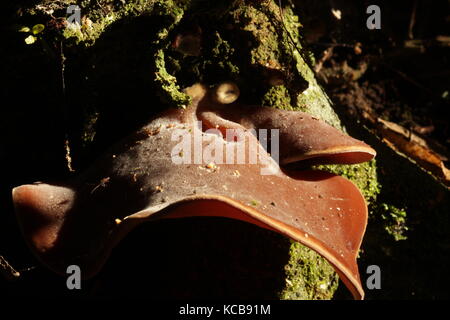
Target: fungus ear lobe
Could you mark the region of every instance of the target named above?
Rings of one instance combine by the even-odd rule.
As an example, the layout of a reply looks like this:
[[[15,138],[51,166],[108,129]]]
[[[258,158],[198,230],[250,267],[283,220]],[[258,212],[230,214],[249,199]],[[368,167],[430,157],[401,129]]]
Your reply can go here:
[[[37,255],[44,253],[53,248],[57,240],[59,231],[65,218],[65,214],[69,211],[72,206],[74,198],[74,191],[70,188],[45,184],[37,184],[33,185],[24,185],[17,187],[12,190],[12,196],[15,209],[23,234],[28,244]]]
[[[289,111],[266,107],[249,106],[233,104],[216,110],[216,122],[226,120],[238,124],[248,129],[264,129],[268,130],[279,129],[279,155],[281,164],[287,164],[305,160],[314,159],[314,163],[321,164],[353,164],[371,160],[376,155],[376,151],[362,141],[355,139],[335,128],[323,121],[316,118],[309,114],[297,111]],[[211,111],[202,113],[210,117]]]
[[[271,121],[271,125],[280,130],[280,160],[281,164],[287,164],[307,160],[312,161],[318,164],[354,164],[372,160],[375,156],[377,152],[367,144],[348,135],[333,127],[325,122],[306,113],[298,112],[277,110]],[[259,118],[257,113],[255,122],[258,127],[268,122],[264,117]]]
[[[303,112],[282,110],[269,107],[251,106],[234,102],[239,94],[239,90],[234,84],[225,83],[220,85],[208,95],[204,86],[197,84],[184,90],[191,96],[196,103],[197,118],[208,128],[217,128],[224,134],[227,129],[279,130],[278,145],[280,164],[284,165],[306,160],[313,164],[355,164],[371,160],[375,157],[376,151],[362,141],[353,138],[312,115]],[[234,98],[229,101],[222,101],[228,99],[228,91]],[[223,95],[225,99],[218,99]]]
[[[205,131],[209,129],[216,129],[220,131],[223,137],[227,138],[227,130],[241,130],[246,131],[244,130],[248,129],[239,124],[220,117],[216,113],[209,111],[205,111],[207,112],[202,112],[198,115],[198,119],[202,121],[203,129]]]

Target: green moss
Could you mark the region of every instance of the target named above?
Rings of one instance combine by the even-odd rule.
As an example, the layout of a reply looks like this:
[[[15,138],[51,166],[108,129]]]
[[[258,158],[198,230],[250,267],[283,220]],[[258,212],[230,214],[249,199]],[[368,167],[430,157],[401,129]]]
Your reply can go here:
[[[276,107],[278,108],[287,110],[292,109],[291,105],[291,101],[289,93],[286,87],[284,86],[274,86],[269,89],[262,99],[262,105],[267,106]]]
[[[290,259],[288,263],[285,267],[286,275],[286,286],[280,295],[281,299],[298,300],[318,300],[331,299],[338,286],[338,277],[333,268],[330,264],[314,251],[296,242],[292,242],[290,249]]]
[[[156,16],[164,17],[165,21],[162,25],[157,35],[157,41],[164,41],[170,32],[178,23],[183,18],[184,10],[190,1],[157,0],[149,1],[144,0],[120,1],[99,0],[95,2],[90,1],[86,1],[80,4],[82,15],[82,25],[72,24],[66,26],[62,33],[65,38],[69,40],[73,40],[77,44],[81,43],[86,46],[92,46],[109,25],[122,18],[142,15],[146,12]]]
[[[216,31],[214,34],[214,43],[210,51],[211,51],[211,55],[216,58],[223,58],[227,59],[234,53],[234,49],[230,46],[229,42],[225,40],[221,37],[220,33]]]
[[[155,56],[155,62],[156,66],[155,79],[158,85],[157,88],[159,88],[159,94],[163,101],[170,105],[182,108],[186,108],[191,102],[191,98],[187,95],[181,91],[177,83],[177,79],[173,76],[168,73],[165,67],[164,54],[164,50],[159,50]]]
[[[406,232],[408,231],[408,227],[406,225],[406,220],[407,214],[405,209],[401,209],[389,204],[382,203],[377,207],[379,211],[379,214],[384,222],[384,228],[387,233],[394,238],[395,241],[403,240],[407,240]]]
[[[137,15],[150,8],[150,7],[156,1],[140,0],[137,0],[133,1],[121,1],[124,6],[122,10],[121,8],[120,11],[124,13],[125,16],[132,15]]]
[[[137,0],[126,3],[116,3],[110,0],[105,0],[91,1],[85,0],[78,2],[81,12],[81,24],[74,23],[66,25],[60,32],[63,38],[67,40],[65,44],[82,44],[85,46],[92,46],[108,26],[119,19],[128,15],[132,12],[139,13],[151,5],[152,1]],[[66,18],[66,11],[68,6],[75,4],[74,1],[64,1],[48,1],[27,9],[27,13],[31,15],[41,14],[45,16],[49,19],[62,18]]]
[[[62,34],[65,39],[69,40],[73,40],[76,45],[83,43],[87,47],[93,45],[98,38],[108,26],[118,19],[119,15],[112,12],[95,21],[95,22],[86,17],[82,23],[82,25],[72,23],[67,25]]]
[[[307,63],[310,59],[310,53],[301,46],[299,32],[301,25],[293,11],[289,1],[283,8],[282,18],[279,9],[275,2],[271,1],[260,6],[242,5],[231,13],[235,21],[242,29],[250,33],[254,39],[250,53],[250,63],[256,70],[261,69],[263,80],[267,80],[269,70],[278,72],[284,75],[286,93],[282,93],[282,99],[273,96],[276,90],[276,96],[280,97],[280,89],[270,89],[262,94],[260,102],[264,104],[268,102],[278,101],[283,103],[283,108],[298,110],[310,113],[322,119],[335,127],[342,129],[339,119],[332,108],[329,99],[317,82],[313,72]],[[290,96],[289,106],[285,104],[288,100],[283,97]]]
[[[257,44],[251,51],[251,63],[255,65],[260,65],[264,66],[268,64],[279,64],[280,51],[278,45],[278,38],[274,24],[270,21],[266,15],[262,14],[260,10],[252,6],[245,6],[245,12],[240,13],[249,19],[243,30],[251,32],[255,37],[257,39],[265,39]]]
[[[213,45],[209,53],[206,53],[209,59],[204,63],[203,70],[207,70],[207,65],[210,64],[214,65],[220,68],[223,74],[228,74],[230,79],[236,79],[239,74],[239,67],[233,62],[233,58],[235,51],[232,47],[229,42],[221,37],[220,33],[216,31],[214,35]]]
[[[179,23],[183,17],[187,1],[181,1],[177,2],[172,0],[161,0],[155,2],[152,13],[153,15],[163,17],[164,21],[156,35],[157,40],[153,42],[156,46],[161,43],[166,46],[168,42],[167,39],[169,32],[175,28]]]
[[[338,128],[342,128],[340,121],[336,114],[332,108],[329,98],[317,82],[314,74],[309,65],[311,53],[302,47],[300,41],[299,29],[301,25],[298,20],[292,9],[294,5],[283,7],[283,18],[282,20],[285,32],[282,43],[283,47],[283,52],[287,52],[291,53],[293,62],[295,66],[295,70],[307,84],[306,88],[290,93],[296,96],[294,109],[310,113],[319,117],[325,121]]]

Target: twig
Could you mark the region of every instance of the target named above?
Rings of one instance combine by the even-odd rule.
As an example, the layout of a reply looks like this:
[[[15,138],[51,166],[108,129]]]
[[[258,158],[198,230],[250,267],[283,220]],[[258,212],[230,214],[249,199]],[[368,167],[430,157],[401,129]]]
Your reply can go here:
[[[97,1],[99,0],[96,0],[96,2],[99,7],[103,12],[105,14],[107,14],[108,13],[106,9]]]
[[[102,187],[106,187],[106,186],[110,181],[110,177],[106,177],[106,178],[101,179],[99,183],[100,184],[98,184],[92,189],[91,194],[93,194],[98,188]]]
[[[61,40],[60,45],[60,58],[61,80],[61,86],[63,98],[64,104],[63,102],[64,114],[64,121],[67,127],[68,121],[68,108],[66,92],[65,73],[65,62],[66,58],[64,54],[63,47],[63,43]],[[70,152],[70,148],[68,132],[66,127],[65,134],[65,142],[64,140],[65,146],[64,144],[65,150],[65,156],[67,164],[67,166],[70,172],[74,172],[75,171],[72,166],[72,160]]]
[[[6,280],[11,281],[17,280],[20,276],[20,272],[16,271],[8,262],[4,257],[0,255],[0,272],[4,277]]]
[[[316,65],[314,69],[315,73],[319,73],[325,61],[326,62],[333,54],[333,47],[330,47],[324,51],[322,56],[321,58]]]
[[[418,0],[415,0],[413,6],[411,14],[409,26],[408,31],[408,38],[410,39],[414,39],[414,37],[413,30],[415,25],[416,19],[416,15]]]

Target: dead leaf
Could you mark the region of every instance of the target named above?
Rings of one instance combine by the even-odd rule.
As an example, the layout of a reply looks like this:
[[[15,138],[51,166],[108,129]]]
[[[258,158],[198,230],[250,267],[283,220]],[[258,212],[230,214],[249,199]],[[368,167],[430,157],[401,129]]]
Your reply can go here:
[[[378,129],[386,143],[395,150],[400,151],[417,162],[420,166],[429,171],[442,180],[446,185],[450,185],[450,170],[446,168],[443,162],[447,160],[445,156],[440,154],[434,150],[426,139],[395,123],[381,119],[378,119]]]

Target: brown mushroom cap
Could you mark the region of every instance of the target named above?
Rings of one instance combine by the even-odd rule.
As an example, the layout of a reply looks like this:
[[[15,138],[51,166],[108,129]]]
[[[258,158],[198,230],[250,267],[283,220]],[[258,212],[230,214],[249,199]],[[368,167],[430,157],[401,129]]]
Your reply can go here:
[[[217,127],[223,132],[227,129],[242,127],[246,129],[278,129],[280,144],[280,164],[286,164],[311,159],[316,163],[327,164],[354,164],[371,160],[376,154],[375,150],[363,142],[353,138],[309,114],[297,111],[288,111],[266,107],[254,106],[248,106],[237,103],[222,105],[215,103],[213,99],[203,99],[199,104],[197,111],[198,116],[208,127]]]
[[[135,226],[146,220],[195,216],[222,216],[246,221],[281,233],[317,251],[331,263],[356,298],[362,298],[364,294],[359,277],[356,259],[367,222],[367,208],[361,193],[350,181],[335,175],[318,171],[284,171],[260,146],[255,136],[249,135],[237,141],[228,141],[219,134],[204,132],[209,128],[280,128],[280,158],[282,163],[316,157],[325,159],[330,156],[345,163],[370,159],[375,153],[370,147],[305,114],[265,108],[257,108],[231,104],[224,109],[205,98],[203,89],[194,94],[194,103],[185,110],[171,109],[158,116],[138,132],[117,144],[80,177],[64,186],[37,184],[20,186],[13,190],[13,201],[25,238],[38,258],[56,272],[64,274],[68,264],[78,264],[86,277],[94,275],[105,262],[115,244]],[[243,145],[246,154],[257,152],[259,159],[257,163],[230,164],[203,162],[195,163],[196,151],[183,155],[174,153],[180,142],[180,134],[187,132],[191,144],[200,137],[202,151],[219,144],[226,150],[236,150]],[[175,164],[173,156],[190,157],[192,164]],[[273,174],[261,174],[261,169],[268,169]],[[205,125],[202,129],[196,124],[199,119]],[[239,156],[235,151],[234,160]],[[297,141],[304,138],[306,142]]]

